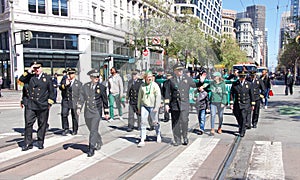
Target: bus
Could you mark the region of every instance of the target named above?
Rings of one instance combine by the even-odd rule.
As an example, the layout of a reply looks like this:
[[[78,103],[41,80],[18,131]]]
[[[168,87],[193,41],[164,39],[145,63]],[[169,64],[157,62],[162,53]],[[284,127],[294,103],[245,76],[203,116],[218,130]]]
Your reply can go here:
[[[243,71],[245,67],[247,69],[245,70],[249,72],[250,71],[257,71],[257,66],[254,64],[235,64],[237,65],[233,65],[233,69],[238,69],[239,71]]]

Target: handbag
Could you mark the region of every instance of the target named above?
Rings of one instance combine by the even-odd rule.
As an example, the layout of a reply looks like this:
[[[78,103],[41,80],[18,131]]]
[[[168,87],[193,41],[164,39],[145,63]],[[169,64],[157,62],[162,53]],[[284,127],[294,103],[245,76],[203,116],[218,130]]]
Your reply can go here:
[[[269,91],[269,96],[274,96],[274,94],[271,88]]]

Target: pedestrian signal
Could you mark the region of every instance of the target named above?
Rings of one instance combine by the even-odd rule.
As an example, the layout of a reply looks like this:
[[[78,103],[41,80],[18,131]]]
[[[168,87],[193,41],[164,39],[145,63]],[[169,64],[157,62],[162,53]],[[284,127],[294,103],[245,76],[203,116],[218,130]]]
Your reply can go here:
[[[27,30],[28,31],[24,31],[23,30],[21,39],[22,43],[24,43],[29,42],[33,37],[32,32]]]

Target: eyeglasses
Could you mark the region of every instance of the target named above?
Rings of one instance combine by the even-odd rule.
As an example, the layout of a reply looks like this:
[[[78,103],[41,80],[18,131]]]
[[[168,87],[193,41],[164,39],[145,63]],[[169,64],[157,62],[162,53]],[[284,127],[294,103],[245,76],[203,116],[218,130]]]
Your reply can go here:
[[[40,68],[41,67],[32,67],[36,70]]]

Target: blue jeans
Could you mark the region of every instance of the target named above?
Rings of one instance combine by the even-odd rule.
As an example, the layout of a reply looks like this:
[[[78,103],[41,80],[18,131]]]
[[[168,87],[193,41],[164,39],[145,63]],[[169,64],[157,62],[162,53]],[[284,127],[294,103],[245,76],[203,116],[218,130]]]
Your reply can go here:
[[[154,109],[153,107],[149,107],[141,106],[141,124],[140,135],[142,140],[145,140],[146,138],[146,129],[148,121],[148,117],[150,116],[156,132],[156,135],[160,135],[160,126],[158,118],[158,112],[154,112],[153,109]]]
[[[264,102],[265,100],[264,105],[264,106],[268,106],[268,100],[270,88],[267,88],[264,93]],[[261,103],[263,104],[263,99],[261,99]]]
[[[219,127],[220,129],[223,123],[223,119],[224,107],[221,107],[221,103],[219,104],[211,104],[210,106],[211,110],[210,108],[211,112],[211,129],[214,129],[215,120],[217,111],[218,111],[219,125],[218,129]]]
[[[198,119],[201,132],[202,131],[204,131],[205,127],[206,115],[206,111],[204,108],[203,110],[199,110],[198,113]]]

